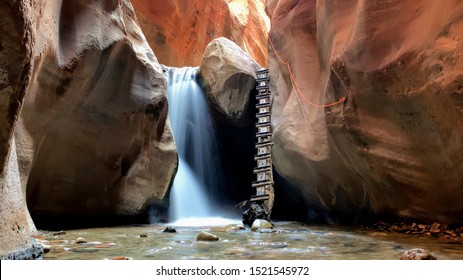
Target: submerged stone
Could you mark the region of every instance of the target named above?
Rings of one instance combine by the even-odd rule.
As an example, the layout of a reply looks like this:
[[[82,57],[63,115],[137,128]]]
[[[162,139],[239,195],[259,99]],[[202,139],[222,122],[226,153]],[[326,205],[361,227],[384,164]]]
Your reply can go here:
[[[232,232],[246,230],[246,228],[242,225],[234,225],[226,229],[227,232]]]
[[[76,244],[82,244],[87,243],[87,240],[86,239],[82,237],[78,237],[76,240]]]
[[[73,247],[72,252],[81,253],[92,253],[100,251],[96,248],[91,248],[91,247],[89,248],[74,248]]]
[[[210,233],[206,232],[202,231],[204,232],[200,232],[196,238],[196,241],[219,241],[219,237]]]

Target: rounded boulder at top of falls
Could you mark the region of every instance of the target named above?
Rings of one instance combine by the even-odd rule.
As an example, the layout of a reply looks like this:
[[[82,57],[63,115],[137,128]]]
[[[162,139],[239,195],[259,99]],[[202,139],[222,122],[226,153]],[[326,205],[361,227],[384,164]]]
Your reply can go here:
[[[252,224],[251,229],[252,231],[256,231],[260,229],[272,229],[273,227],[273,226],[269,221],[261,219],[256,219]]]
[[[287,203],[294,204],[292,217],[327,222],[357,223],[376,217],[392,216],[429,222],[463,222],[463,46],[460,42],[463,38],[463,2],[456,1],[408,0],[378,1],[342,0],[315,1],[295,0],[274,0],[267,2],[272,25],[269,35],[269,65],[273,98],[272,123],[274,129],[273,164],[284,184],[279,195],[280,201],[290,201],[273,212],[288,211]]]
[[[256,77],[256,71],[262,68],[254,60],[237,45],[233,42],[223,37],[211,41],[206,47],[200,67],[200,75],[204,83],[204,87],[209,99],[217,110],[223,114],[231,121],[238,125],[244,125],[254,120],[252,115],[253,111],[248,108],[250,103],[250,92],[255,89]]]

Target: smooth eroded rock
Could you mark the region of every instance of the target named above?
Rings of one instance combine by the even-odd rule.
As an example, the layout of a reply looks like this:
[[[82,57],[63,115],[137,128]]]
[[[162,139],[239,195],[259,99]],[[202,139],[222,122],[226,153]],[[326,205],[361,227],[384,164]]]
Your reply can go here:
[[[273,227],[273,226],[269,221],[261,219],[256,219],[252,224],[251,229],[252,231],[256,231],[260,229],[272,229]]]
[[[293,219],[349,223],[370,219],[376,216],[390,215],[427,221],[462,222],[463,212],[463,140],[463,84],[462,80],[463,46],[460,42],[463,38],[463,2],[445,1],[446,2],[405,0],[381,1],[339,0],[317,1],[293,0],[267,1],[272,24],[269,46],[271,89],[274,97],[272,116],[274,132],[273,163],[284,184],[281,188],[280,200],[286,203],[275,207],[275,212],[288,210],[288,204],[294,205]],[[285,200],[285,195],[293,200]]]
[[[196,241],[219,241],[219,237],[210,233],[206,232],[203,231],[198,234],[196,238]]]
[[[150,204],[163,204],[177,165],[177,155],[167,116],[166,82],[161,69],[140,28],[132,7],[129,1],[45,1],[37,2],[35,9],[41,13],[34,16],[35,42],[32,54],[34,62],[33,73],[16,131],[22,184],[27,188],[27,200],[29,209],[36,220],[50,223],[67,222],[77,223],[81,226],[95,222],[101,223],[124,216],[135,216],[143,214]]]
[[[254,108],[249,108],[251,95],[250,93],[254,90],[256,82],[256,71],[261,68],[256,62],[237,45],[231,41],[223,37],[211,41],[206,47],[200,68],[200,75],[204,83],[204,87],[209,98],[214,106],[228,118],[232,121],[240,125],[247,122],[254,121],[255,113]]]
[[[75,242],[77,244],[82,244],[87,243],[87,240],[86,239],[82,237],[78,237]]]

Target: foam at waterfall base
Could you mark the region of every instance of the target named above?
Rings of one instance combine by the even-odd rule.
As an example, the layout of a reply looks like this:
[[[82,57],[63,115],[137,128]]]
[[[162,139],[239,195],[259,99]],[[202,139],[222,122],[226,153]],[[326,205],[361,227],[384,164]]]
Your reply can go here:
[[[170,226],[185,227],[194,227],[215,226],[223,226],[233,224],[242,224],[242,221],[238,219],[232,219],[220,217],[210,217],[202,218],[204,217],[198,218],[193,217],[189,218],[184,218],[174,221],[176,222],[169,223]]]

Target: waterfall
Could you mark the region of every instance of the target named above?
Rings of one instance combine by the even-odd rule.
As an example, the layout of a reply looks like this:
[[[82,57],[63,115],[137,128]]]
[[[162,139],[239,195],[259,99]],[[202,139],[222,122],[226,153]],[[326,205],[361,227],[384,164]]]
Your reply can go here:
[[[218,187],[218,151],[215,134],[205,95],[196,81],[197,68],[187,67],[183,68],[170,68],[167,73],[168,87],[169,114],[175,142],[178,150],[179,162],[178,170],[171,189],[169,217],[171,221],[190,218],[203,218],[215,216],[216,208],[212,202],[212,191]]]

